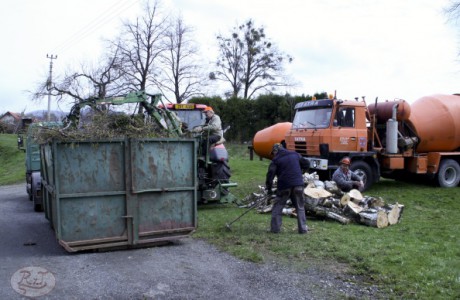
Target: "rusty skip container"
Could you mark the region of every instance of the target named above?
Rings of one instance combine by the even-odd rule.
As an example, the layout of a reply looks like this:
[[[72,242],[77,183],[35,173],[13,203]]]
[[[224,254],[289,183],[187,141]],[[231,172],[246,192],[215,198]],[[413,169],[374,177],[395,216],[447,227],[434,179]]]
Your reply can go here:
[[[166,139],[128,139],[105,141],[88,141],[60,142],[56,141],[41,146],[42,175],[45,214],[55,232],[57,240],[69,252],[94,249],[127,248],[144,246],[186,237],[197,228],[197,204],[196,143],[194,139]]]

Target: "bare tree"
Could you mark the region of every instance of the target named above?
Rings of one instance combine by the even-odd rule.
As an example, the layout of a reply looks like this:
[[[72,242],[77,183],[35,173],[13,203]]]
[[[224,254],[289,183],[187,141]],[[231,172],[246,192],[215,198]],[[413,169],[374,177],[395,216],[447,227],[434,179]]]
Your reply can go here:
[[[444,9],[445,15],[446,13],[449,19],[454,21],[457,22],[460,16],[460,1],[456,1],[452,0],[449,5]]]
[[[151,86],[155,84],[159,71],[157,64],[157,60],[162,52],[166,51],[164,41],[167,30],[167,19],[160,14],[159,9],[159,5],[156,0],[152,5],[148,0],[144,4],[144,14],[136,19],[134,22],[125,22],[123,31],[118,42],[123,59],[126,81],[130,84],[132,89],[145,91]],[[143,112],[142,106],[139,106],[139,113]]]
[[[180,103],[191,97],[202,95],[199,88],[205,85],[205,77],[202,73],[200,65],[198,63],[198,47],[192,38],[193,30],[185,25],[182,18],[178,17],[173,22],[166,33],[165,46],[166,51],[160,55],[162,66],[162,76],[156,81],[158,86],[162,91],[166,91],[173,94],[175,99],[176,103]]]
[[[232,89],[232,96],[236,97],[242,90],[244,99],[249,99],[258,92],[264,90],[271,90],[277,87],[286,86],[290,85],[284,77],[284,71],[283,64],[286,62],[290,63],[293,59],[288,55],[284,54],[277,50],[273,43],[267,38],[263,27],[255,28],[253,20],[248,20],[245,24],[235,27],[230,37],[225,37],[221,35],[217,35],[220,51],[220,56],[217,62],[218,70],[210,74],[210,78],[230,82]]]
[[[96,65],[88,64],[81,64],[79,70],[68,69],[63,76],[57,76],[52,84],[48,80],[37,88],[33,95],[33,99],[39,99],[50,93],[57,99],[57,102],[66,102],[70,101],[76,103],[89,98],[93,98],[102,99],[106,97],[115,95],[123,91],[123,84],[124,72],[119,54],[118,49],[114,49],[116,50],[108,56],[99,60],[103,63]]]

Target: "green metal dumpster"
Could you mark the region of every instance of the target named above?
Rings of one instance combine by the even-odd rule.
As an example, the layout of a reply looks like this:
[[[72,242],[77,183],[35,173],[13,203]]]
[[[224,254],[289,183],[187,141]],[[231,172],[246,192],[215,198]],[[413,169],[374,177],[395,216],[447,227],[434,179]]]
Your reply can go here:
[[[196,143],[194,139],[177,139],[163,138],[161,139],[125,139],[105,141],[85,141],[63,142],[55,141],[41,146],[42,178],[45,215],[50,222],[60,244],[69,252],[94,249],[145,246],[188,236],[197,228],[197,204]]]

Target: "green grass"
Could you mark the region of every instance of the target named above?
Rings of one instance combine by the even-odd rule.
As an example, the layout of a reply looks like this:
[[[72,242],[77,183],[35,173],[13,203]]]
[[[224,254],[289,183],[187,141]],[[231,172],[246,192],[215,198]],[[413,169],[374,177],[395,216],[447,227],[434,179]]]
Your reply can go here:
[[[246,211],[227,204],[224,208],[199,208],[199,227],[194,237],[205,239],[223,250],[243,259],[261,263],[275,258],[303,268],[310,266],[340,269],[352,274],[364,276],[370,283],[377,284],[391,298],[400,299],[460,299],[460,199],[459,188],[445,189],[419,184],[382,180],[364,194],[382,197],[389,203],[398,202],[405,205],[401,223],[386,228],[380,229],[355,224],[344,225],[331,221],[308,218],[308,224],[313,230],[308,236],[298,236],[296,218],[283,217],[283,232],[277,236],[265,232],[269,227],[270,215],[250,212],[231,225],[231,232],[224,226]],[[270,161],[255,159],[250,162],[247,147],[232,145],[228,145],[232,178],[239,186],[231,191],[240,199],[253,192],[258,192],[258,185],[264,185],[266,171]]]
[[[0,185],[12,184],[14,183],[25,182],[25,153],[17,148],[17,136],[12,134],[0,134]]]
[[[192,237],[205,239],[224,251],[243,259],[259,263],[276,260],[294,265],[298,268],[318,267],[336,270],[350,274],[363,276],[369,283],[376,284],[385,292],[388,298],[403,299],[460,299],[460,199],[459,188],[445,189],[411,183],[403,183],[390,180],[382,180],[365,193],[366,195],[381,196],[389,203],[397,202],[406,205],[400,223],[386,228],[380,229],[354,224],[344,225],[331,221],[308,218],[308,226],[314,230],[309,234],[301,237],[297,233],[296,218],[283,217],[283,232],[277,236],[266,232],[269,226],[270,214],[259,214],[251,211],[231,225],[231,231],[227,230],[225,225],[241,215],[246,209],[237,208],[236,205],[216,205],[200,207],[198,213],[198,228]],[[247,146],[227,143],[232,171],[232,180],[239,185],[231,191],[240,199],[258,190],[258,185],[264,185],[266,171],[270,161],[257,159],[250,161]],[[0,185],[25,182],[24,152],[17,150],[16,135],[4,135],[0,136]]]

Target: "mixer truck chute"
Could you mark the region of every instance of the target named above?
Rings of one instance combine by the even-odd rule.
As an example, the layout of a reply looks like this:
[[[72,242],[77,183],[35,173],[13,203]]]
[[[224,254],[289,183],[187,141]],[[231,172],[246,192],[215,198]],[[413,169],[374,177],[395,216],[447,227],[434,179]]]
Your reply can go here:
[[[334,99],[317,100],[298,103],[295,108],[296,112],[293,123],[281,123],[257,132],[253,140],[254,151],[261,157],[271,158],[269,152],[269,145],[282,141],[288,149],[294,150],[310,160],[311,169],[317,172],[323,180],[330,179],[333,172],[338,166],[342,156],[349,156],[352,160],[351,169],[360,174],[365,182],[365,188],[368,188],[382,177],[398,179],[422,175],[434,180],[442,187],[456,187],[460,180],[460,111],[460,95],[435,95],[419,99],[411,105],[404,100],[380,102],[376,102],[367,106],[364,100],[349,101]]]

